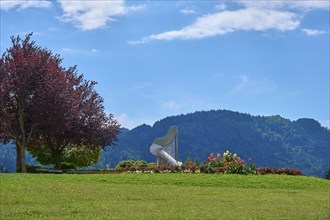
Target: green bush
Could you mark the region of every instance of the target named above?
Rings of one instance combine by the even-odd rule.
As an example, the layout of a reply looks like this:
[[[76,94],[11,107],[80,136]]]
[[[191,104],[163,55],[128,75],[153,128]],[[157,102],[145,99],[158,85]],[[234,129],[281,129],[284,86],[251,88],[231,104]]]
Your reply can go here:
[[[125,168],[127,167],[129,168],[133,167],[133,161],[131,160],[124,160],[126,161],[121,161],[116,165],[115,170],[117,170],[121,168]]]
[[[60,156],[61,164],[65,163],[64,164],[65,167],[68,164],[73,164],[75,167],[71,169],[74,169],[77,167],[83,167],[90,166],[95,163],[97,163],[100,157],[100,154],[101,148],[97,148],[77,147],[73,146],[67,148],[62,151]],[[39,148],[34,148],[28,149],[28,150],[37,161],[43,165],[50,165],[50,164],[54,165],[56,164],[55,160],[55,156],[52,152],[49,147],[44,146]],[[63,167],[62,167],[62,169],[67,169]]]
[[[148,163],[147,168],[150,170],[155,170],[157,167],[156,163]]]
[[[37,172],[36,168],[37,169],[43,168],[42,167],[38,165],[34,165],[28,164],[26,166],[27,173],[37,173]]]
[[[77,168],[75,165],[75,164],[67,162],[61,162],[62,171],[63,170],[76,170]]]
[[[130,168],[139,169],[146,168],[148,167],[148,163],[146,161],[142,160],[125,160],[120,162],[116,165],[115,170],[125,169],[126,168]]]
[[[137,160],[139,161],[135,161],[134,165],[133,163],[134,168],[138,168],[136,169],[140,168],[144,168],[148,167],[148,163],[146,161],[142,160]]]

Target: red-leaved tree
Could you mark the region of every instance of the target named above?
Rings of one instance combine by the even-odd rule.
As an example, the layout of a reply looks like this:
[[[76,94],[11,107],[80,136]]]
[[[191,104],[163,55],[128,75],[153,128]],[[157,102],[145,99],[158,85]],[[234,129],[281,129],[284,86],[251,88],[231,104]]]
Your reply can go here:
[[[3,55],[0,61],[0,141],[5,142],[12,140],[16,146],[17,157],[16,164],[18,172],[26,172],[25,159],[25,149],[48,147],[51,151],[53,156],[58,157],[65,147],[71,146],[92,147],[104,147],[113,144],[119,131],[120,127],[119,123],[113,119],[113,115],[106,116],[104,112],[103,101],[99,95],[94,89],[95,82],[85,81],[82,75],[78,75],[75,67],[66,69],[61,66],[61,60],[59,55],[55,55],[50,51],[35,45],[35,42],[29,40],[33,34],[28,34],[23,41],[19,36],[16,38],[12,37],[12,47],[7,50]],[[60,163],[59,158],[55,158],[57,167],[60,168]]]
[[[50,52],[35,45],[34,42],[29,42],[31,35],[27,35],[26,39],[21,41],[20,36],[16,38],[12,37],[12,47],[7,50],[3,55],[1,59],[0,66],[0,132],[3,143],[13,139],[16,146],[17,157],[16,162],[17,172],[26,172],[25,159],[25,153],[26,147],[30,144],[33,137],[40,122],[38,113],[40,112],[38,108],[42,108],[41,97],[41,91],[45,90],[44,82],[52,75],[58,74],[62,70],[59,66],[60,60],[58,56],[54,56]]]
[[[104,112],[103,100],[100,96],[94,89],[95,82],[83,80],[82,75],[77,76],[75,67],[67,70],[64,76],[66,80],[56,83],[61,86],[50,88],[52,94],[56,93],[56,97],[48,97],[48,99],[56,98],[55,100],[47,102],[47,114],[42,114],[42,119],[43,123],[39,127],[39,138],[32,147],[39,146],[37,150],[37,155],[42,156],[39,149],[48,148],[53,158],[52,160],[56,169],[61,169],[61,160],[62,154],[66,148],[80,147],[81,148],[101,148],[113,145],[116,140],[116,136],[120,132],[118,123],[111,114],[107,116]],[[50,93],[46,92],[45,96]]]

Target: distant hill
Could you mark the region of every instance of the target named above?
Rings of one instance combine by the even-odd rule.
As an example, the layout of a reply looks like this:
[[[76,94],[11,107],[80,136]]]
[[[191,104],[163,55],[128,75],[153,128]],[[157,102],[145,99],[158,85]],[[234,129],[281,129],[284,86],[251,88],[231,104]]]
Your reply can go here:
[[[143,124],[131,130],[123,129],[116,147],[108,149],[102,152],[100,162],[92,167],[97,168],[113,168],[120,160],[135,159],[139,159],[154,163],[155,157],[150,153],[149,148],[155,138],[165,135],[170,126],[175,125],[179,126],[179,158],[182,162],[188,159],[197,159],[201,161],[205,160],[211,152],[218,153],[222,153],[227,150],[237,154],[247,162],[250,157],[258,167],[289,167],[301,170],[304,175],[310,175],[323,177],[329,167],[330,130],[321,126],[320,123],[312,119],[300,119],[293,121],[277,116],[254,116],[247,114],[225,110],[204,111],[183,115],[168,117],[157,122],[152,126]],[[6,168],[10,162],[15,167],[14,151],[12,147],[4,147],[0,146],[0,167]],[[29,157],[27,161],[32,161]]]
[[[5,145],[0,142],[0,173],[5,172],[15,172],[16,170],[16,148],[14,144],[9,144]],[[28,152],[26,155],[26,163],[29,164],[33,165],[37,165],[38,163]]]
[[[95,167],[103,167],[107,166],[114,167],[120,160],[135,159],[142,159],[150,162],[155,160],[154,156],[149,152],[149,147],[155,138],[165,135],[170,126],[175,125],[179,126],[179,160],[184,161],[188,158],[194,159],[197,158],[201,161],[206,159],[211,152],[218,153],[222,153],[227,150],[234,152],[247,161],[252,157],[254,163],[259,167],[265,166],[274,167],[289,167],[301,170],[304,175],[323,176],[329,167],[329,162],[330,130],[321,126],[320,123],[312,119],[300,119],[296,121],[292,121],[278,116],[252,116],[248,114],[224,110],[203,111],[184,115],[168,117],[157,122],[152,126],[146,125],[142,125],[130,130],[124,129],[120,135],[118,145],[113,149],[109,149],[105,152],[103,152],[99,163]]]

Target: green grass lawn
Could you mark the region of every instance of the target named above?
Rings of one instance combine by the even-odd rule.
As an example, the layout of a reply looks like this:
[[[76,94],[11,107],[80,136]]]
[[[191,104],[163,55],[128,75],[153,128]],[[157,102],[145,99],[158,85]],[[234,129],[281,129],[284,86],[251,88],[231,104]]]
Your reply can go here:
[[[25,174],[0,174],[0,198],[1,208],[0,219],[149,219],[330,219],[330,181],[316,178],[299,176],[269,175],[263,176],[188,174],[116,174],[99,175],[95,174],[79,175]]]

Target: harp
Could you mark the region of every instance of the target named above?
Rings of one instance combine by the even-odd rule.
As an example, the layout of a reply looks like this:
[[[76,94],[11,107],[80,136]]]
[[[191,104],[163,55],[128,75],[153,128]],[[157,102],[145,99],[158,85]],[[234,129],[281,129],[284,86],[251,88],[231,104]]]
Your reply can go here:
[[[157,166],[158,167],[162,165],[167,166],[180,166],[182,163],[178,161],[178,127],[176,126],[171,126],[168,131],[166,135],[162,137],[156,138],[150,148],[150,152],[156,156]]]

